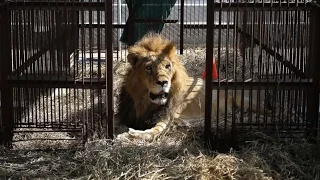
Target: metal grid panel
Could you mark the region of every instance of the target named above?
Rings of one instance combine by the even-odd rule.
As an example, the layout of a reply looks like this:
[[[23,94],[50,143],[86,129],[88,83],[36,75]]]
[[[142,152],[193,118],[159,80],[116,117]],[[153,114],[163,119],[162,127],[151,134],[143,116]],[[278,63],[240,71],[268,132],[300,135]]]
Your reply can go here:
[[[207,82],[207,99],[211,99],[211,88],[228,91],[232,89],[240,89],[239,93],[233,97],[242,97],[242,104],[238,114],[234,109],[231,115],[218,113],[211,119],[210,100],[206,102],[206,119],[205,134],[210,138],[212,134],[217,137],[226,136],[231,133],[233,138],[237,136],[236,134],[256,130],[277,135],[281,137],[306,137],[307,132],[317,128],[318,120],[318,100],[319,95],[318,82],[319,75],[309,76],[313,68],[309,65],[315,63],[311,53],[314,51],[309,38],[315,29],[310,29],[312,23],[317,23],[310,19],[310,13],[314,13],[308,2],[264,2],[259,4],[255,3],[216,3],[210,2],[208,13],[208,21],[215,21],[208,25],[207,58],[207,68],[212,67],[211,58],[216,57],[221,78],[212,84]],[[259,108],[258,113],[244,112],[244,98],[248,98],[251,107]],[[237,55],[224,59],[222,50],[232,51],[232,48]],[[227,25],[224,31],[222,17],[232,17],[233,23]],[[261,115],[269,109],[264,105],[260,108],[263,103],[268,103],[273,112],[271,116]],[[307,97],[315,96],[311,102]],[[217,52],[209,50],[217,47]],[[217,96],[212,98],[219,100],[219,92]],[[211,126],[216,127],[213,133]],[[231,34],[231,29],[237,34]],[[314,112],[309,109],[315,107]],[[227,106],[227,100],[223,106]],[[212,80],[209,75],[207,79]],[[314,91],[310,92],[312,86]],[[218,17],[218,24],[215,23]],[[218,25],[218,29],[213,28]],[[211,74],[210,70],[206,73]],[[228,131],[228,127],[232,130]]]

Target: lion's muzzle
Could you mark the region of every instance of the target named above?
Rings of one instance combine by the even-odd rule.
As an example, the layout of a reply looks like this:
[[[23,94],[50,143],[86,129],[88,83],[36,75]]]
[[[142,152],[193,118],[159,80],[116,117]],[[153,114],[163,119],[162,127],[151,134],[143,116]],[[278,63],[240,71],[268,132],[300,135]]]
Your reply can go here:
[[[151,102],[155,104],[162,105],[166,104],[166,103],[168,99],[168,93],[167,93],[163,91],[159,92],[161,93],[155,94],[150,92],[149,95]]]

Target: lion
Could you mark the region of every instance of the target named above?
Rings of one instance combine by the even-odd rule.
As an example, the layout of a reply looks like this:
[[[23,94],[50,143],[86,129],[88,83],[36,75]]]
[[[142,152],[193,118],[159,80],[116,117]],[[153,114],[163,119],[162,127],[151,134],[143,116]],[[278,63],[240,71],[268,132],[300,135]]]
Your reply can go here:
[[[202,78],[194,77],[189,77],[186,70],[177,54],[175,45],[170,41],[155,33],[149,33],[139,41],[128,49],[127,61],[131,64],[124,78],[124,82],[119,97],[119,107],[118,112],[115,117],[121,124],[130,128],[127,134],[131,138],[137,138],[152,141],[162,133],[168,126],[173,121],[180,119],[192,119],[204,116],[205,106],[205,82]],[[228,101],[226,109],[231,110],[232,106],[241,107],[241,90],[234,95],[235,90],[229,90],[227,94],[225,90],[219,90],[219,109],[217,110],[218,101],[217,98],[218,90],[213,90],[212,109],[213,118],[217,112],[225,112],[225,102]],[[245,110],[249,110],[249,90],[244,91],[243,105]],[[257,111],[256,101],[252,101],[251,111]],[[254,91],[253,98],[257,97],[258,91]],[[263,91],[261,91],[261,97],[263,97]]]

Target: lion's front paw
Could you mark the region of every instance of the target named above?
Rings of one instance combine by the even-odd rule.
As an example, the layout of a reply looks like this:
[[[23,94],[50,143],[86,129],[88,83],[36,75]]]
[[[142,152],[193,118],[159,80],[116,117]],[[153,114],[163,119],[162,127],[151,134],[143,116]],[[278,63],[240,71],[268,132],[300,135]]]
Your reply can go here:
[[[116,140],[121,141],[129,141],[130,140],[130,136],[128,132],[124,132],[124,133],[119,134],[116,136]]]
[[[143,130],[135,130],[131,128],[130,127],[128,133],[132,138],[137,139],[141,139],[145,141],[150,142],[154,140],[155,136],[152,130],[151,129]]]

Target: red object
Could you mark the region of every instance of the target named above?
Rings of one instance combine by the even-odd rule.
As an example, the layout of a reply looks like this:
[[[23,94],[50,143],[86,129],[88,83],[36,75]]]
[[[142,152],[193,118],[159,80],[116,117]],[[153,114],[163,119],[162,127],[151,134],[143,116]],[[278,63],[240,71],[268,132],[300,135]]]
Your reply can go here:
[[[218,79],[218,74],[216,65],[214,57],[213,59],[212,74],[212,79]],[[206,69],[205,69],[202,76],[202,79],[205,79],[206,77]]]

